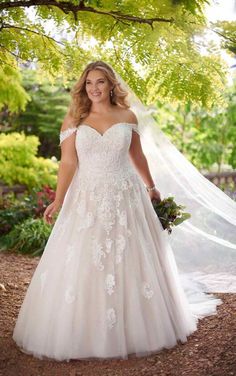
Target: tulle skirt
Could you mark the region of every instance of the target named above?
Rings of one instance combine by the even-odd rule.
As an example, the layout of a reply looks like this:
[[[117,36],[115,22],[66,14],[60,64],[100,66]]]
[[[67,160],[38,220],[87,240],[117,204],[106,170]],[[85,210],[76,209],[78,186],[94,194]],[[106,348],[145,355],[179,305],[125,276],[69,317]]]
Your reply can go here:
[[[216,312],[216,305],[221,302],[212,296],[200,293],[196,295],[191,290],[186,294],[178,272],[172,249],[169,243],[167,234],[156,215],[147,192],[139,176],[135,174],[125,178],[121,186],[108,195],[105,191],[84,189],[77,172],[73,179],[42,256],[35,271],[27,291],[17,319],[13,334],[13,338],[22,351],[41,359],[45,357],[59,360],[105,358],[121,358],[125,359],[129,356],[145,356],[176,345],[178,341],[186,342],[188,336],[196,330],[198,319]],[[189,282],[185,280],[185,285],[189,288]]]

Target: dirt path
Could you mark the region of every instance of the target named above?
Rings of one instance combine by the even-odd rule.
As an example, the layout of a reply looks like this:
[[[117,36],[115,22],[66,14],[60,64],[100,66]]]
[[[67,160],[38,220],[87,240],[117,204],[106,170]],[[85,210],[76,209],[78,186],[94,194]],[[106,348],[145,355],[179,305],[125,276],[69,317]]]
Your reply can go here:
[[[11,376],[132,376],[236,376],[236,298],[235,294],[214,294],[222,299],[224,303],[218,307],[218,314],[201,320],[197,331],[190,336],[188,342],[177,346],[169,350],[164,350],[150,357],[134,358],[127,360],[87,361],[73,360],[69,362],[62,362],[43,360],[39,360],[31,356],[21,353],[12,338],[12,333],[17,315],[30,280],[40,258],[31,258],[21,255],[9,253],[0,253],[0,260],[1,306],[0,317],[0,375]]]

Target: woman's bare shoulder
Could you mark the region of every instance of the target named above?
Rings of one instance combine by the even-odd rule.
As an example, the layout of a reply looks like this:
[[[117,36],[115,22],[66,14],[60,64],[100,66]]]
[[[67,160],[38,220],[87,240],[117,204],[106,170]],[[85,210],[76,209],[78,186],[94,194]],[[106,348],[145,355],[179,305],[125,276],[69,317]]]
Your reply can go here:
[[[73,116],[68,113],[65,116],[61,127],[61,131],[64,131],[70,128],[76,128],[78,124],[78,122]]]
[[[126,122],[134,124],[138,124],[138,121],[136,116],[134,112],[130,109],[119,109],[120,113],[124,118]]]
[[[127,111],[128,111],[129,118],[129,122],[131,123],[138,124],[138,120],[135,114],[132,110],[128,109]]]

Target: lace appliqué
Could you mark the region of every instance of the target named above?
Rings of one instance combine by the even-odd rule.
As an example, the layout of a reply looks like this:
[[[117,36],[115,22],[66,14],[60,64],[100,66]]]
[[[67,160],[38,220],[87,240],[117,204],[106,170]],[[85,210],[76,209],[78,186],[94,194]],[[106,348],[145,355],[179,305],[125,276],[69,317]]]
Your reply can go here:
[[[107,274],[107,276],[105,282],[105,289],[110,296],[113,292],[114,293],[115,282],[115,278],[113,274]]]
[[[150,284],[146,282],[144,282],[142,286],[142,292],[143,296],[147,299],[151,299],[154,293],[152,289],[151,288]]]
[[[60,144],[59,144],[60,146],[62,142],[76,131],[77,131],[77,127],[69,127],[69,128],[65,130],[60,132],[59,139],[60,137]]]
[[[126,241],[125,237],[121,234],[119,234],[118,238],[116,240],[116,249],[115,260],[116,264],[118,264],[122,262],[124,250],[125,250],[126,242]]]
[[[109,238],[106,238],[105,243],[106,248],[105,250],[107,254],[108,252],[108,255],[111,251],[112,246],[113,242],[113,240]]]
[[[97,243],[96,239],[93,238],[92,241],[92,260],[94,264],[97,268],[97,269],[101,271],[104,270],[104,266],[102,262],[102,257],[106,258],[106,253],[104,252],[102,244],[98,243]]]
[[[124,210],[120,212],[118,209],[119,223],[122,227],[123,226],[127,227],[127,215],[125,210],[124,212]]]
[[[116,215],[116,211],[114,205],[114,199],[109,195],[105,195],[101,200],[100,204],[98,204],[97,213],[99,219],[100,219],[107,234],[111,231],[112,228],[115,223]]]
[[[108,328],[111,329],[113,328],[116,322],[116,313],[114,309],[115,308],[109,308],[108,310],[107,308],[106,316],[106,320]]]

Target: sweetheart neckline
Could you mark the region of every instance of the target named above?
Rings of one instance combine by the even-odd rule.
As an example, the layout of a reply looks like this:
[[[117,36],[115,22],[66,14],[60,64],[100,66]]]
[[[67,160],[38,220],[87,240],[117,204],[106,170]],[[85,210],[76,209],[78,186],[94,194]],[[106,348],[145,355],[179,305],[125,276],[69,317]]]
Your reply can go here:
[[[132,125],[130,126],[135,125],[135,126],[139,125],[135,123],[122,122],[118,122],[113,124],[105,130],[106,131],[101,134],[98,130],[97,130],[93,127],[89,125],[84,123],[80,124],[77,128],[78,128],[82,126],[87,127],[93,130],[99,135],[102,137],[109,131],[109,129],[113,128],[114,126],[121,125]]]

